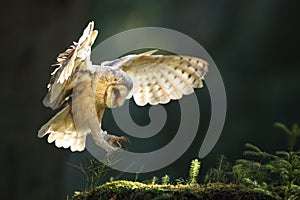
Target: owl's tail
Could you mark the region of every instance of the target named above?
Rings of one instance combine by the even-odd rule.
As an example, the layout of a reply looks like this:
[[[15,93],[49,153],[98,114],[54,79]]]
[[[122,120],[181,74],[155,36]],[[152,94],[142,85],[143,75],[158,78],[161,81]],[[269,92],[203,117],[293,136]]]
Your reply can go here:
[[[38,132],[38,137],[41,138],[48,134],[49,134],[48,138],[48,142],[51,143],[55,141],[55,145],[60,148],[62,147],[65,148],[71,148],[71,151],[83,151],[85,147],[85,143],[86,135],[85,133],[79,133],[76,129],[74,125],[74,123],[71,111],[71,107],[69,104],[66,106],[58,113],[45,124],[42,126]]]

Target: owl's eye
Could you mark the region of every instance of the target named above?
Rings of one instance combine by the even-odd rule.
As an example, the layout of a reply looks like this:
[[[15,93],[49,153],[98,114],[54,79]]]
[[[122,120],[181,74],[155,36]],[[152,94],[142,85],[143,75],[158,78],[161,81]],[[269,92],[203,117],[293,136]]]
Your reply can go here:
[[[118,89],[114,89],[114,91],[113,91],[116,99],[117,98],[120,96],[120,91]]]

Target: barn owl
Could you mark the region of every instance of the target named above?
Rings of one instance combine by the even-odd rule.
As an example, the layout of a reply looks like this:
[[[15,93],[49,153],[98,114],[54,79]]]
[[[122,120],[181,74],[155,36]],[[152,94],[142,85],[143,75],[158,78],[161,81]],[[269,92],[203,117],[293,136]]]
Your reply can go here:
[[[56,69],[52,72],[50,82],[47,87],[48,91],[43,101],[44,105],[54,110],[61,109],[57,114],[41,127],[38,133],[38,137],[43,137],[48,134],[48,143],[54,142],[57,147],[69,148],[73,151],[81,151],[85,149],[86,138],[87,134],[91,134],[94,142],[108,153],[112,153],[121,149],[120,142],[126,141],[124,137],[119,137],[108,133],[101,129],[101,121],[105,108],[113,109],[122,105],[126,99],[130,99],[132,96],[137,106],[143,106],[149,103],[150,105],[165,104],[172,100],[180,99],[184,95],[192,94],[195,88],[202,88],[204,77],[208,70],[208,64],[205,60],[198,58],[189,56],[169,55],[152,55],[157,51],[154,50],[135,55],[129,55],[110,61],[105,61],[98,65],[93,64],[90,59],[91,49],[99,31],[94,30],[94,23],[90,22],[77,42],[75,42],[64,52],[57,57]]]

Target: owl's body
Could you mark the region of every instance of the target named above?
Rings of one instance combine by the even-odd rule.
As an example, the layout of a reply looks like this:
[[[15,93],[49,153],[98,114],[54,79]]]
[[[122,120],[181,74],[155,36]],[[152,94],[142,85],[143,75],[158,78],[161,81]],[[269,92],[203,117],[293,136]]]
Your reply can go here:
[[[67,51],[59,55],[57,64],[58,66],[52,74],[52,77],[48,86],[49,90],[43,101],[44,105],[53,109],[63,108],[39,130],[38,136],[42,137],[49,133],[48,142],[50,143],[54,141],[57,147],[71,148],[72,151],[84,151],[86,135],[90,133],[96,144],[104,149],[109,153],[113,152],[119,149],[119,141],[124,141],[124,138],[108,134],[101,129],[101,121],[105,108],[115,108],[121,106],[126,99],[133,97],[137,105],[143,106],[148,103],[152,105],[168,103],[171,99],[179,99],[184,95],[190,94],[195,90],[192,88],[199,88],[203,86],[202,81],[207,71],[207,63],[203,60],[199,58],[184,56],[177,56],[171,55],[167,56],[157,55],[151,55],[156,51],[151,51],[136,55],[130,55],[111,61],[106,61],[98,65],[93,65],[90,60],[91,47],[97,35],[97,31],[93,29],[93,23],[92,21],[84,31],[78,43],[74,43]]]
[[[46,133],[50,132],[48,139],[48,143],[55,141],[56,146],[66,148],[70,147],[72,151],[82,151],[85,147],[85,139],[87,134],[91,133],[96,144],[104,148],[106,151],[111,152],[118,149],[107,142],[107,139],[113,140],[117,140],[118,137],[106,134],[100,127],[101,120],[106,107],[110,108],[114,108],[122,105],[132,87],[132,81],[128,75],[118,68],[113,68],[105,66],[90,65],[88,69],[85,68],[77,72],[76,83],[72,83],[72,100],[68,100],[63,110],[59,113],[40,129],[39,136],[42,136]],[[103,88],[107,88],[104,91]]]

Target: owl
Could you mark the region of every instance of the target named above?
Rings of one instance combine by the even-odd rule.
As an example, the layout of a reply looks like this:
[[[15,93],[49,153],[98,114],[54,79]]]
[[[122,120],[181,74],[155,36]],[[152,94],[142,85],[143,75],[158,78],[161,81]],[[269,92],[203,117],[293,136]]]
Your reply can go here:
[[[99,31],[94,30],[94,23],[90,22],[77,42],[75,42],[64,52],[58,55],[55,69],[51,74],[50,82],[47,87],[48,91],[43,101],[44,106],[49,107],[54,110],[60,109],[58,113],[39,129],[38,137],[43,137],[48,134],[48,143],[55,142],[56,147],[70,148],[71,152],[78,151],[83,151],[85,148],[86,138],[87,134],[91,134],[95,144],[102,148],[109,154],[122,149],[120,143],[127,140],[123,137],[119,137],[101,130],[101,120],[106,108],[112,109],[121,106],[125,100],[132,97],[138,106],[143,106],[149,103],[150,105],[165,104],[172,100],[178,100],[184,95],[192,94],[195,88],[202,88],[204,77],[208,70],[208,64],[205,60],[195,57],[175,55],[154,55],[156,50],[150,51],[135,55],[129,55],[110,61],[105,61],[98,65],[92,63],[90,59],[91,49]]]

